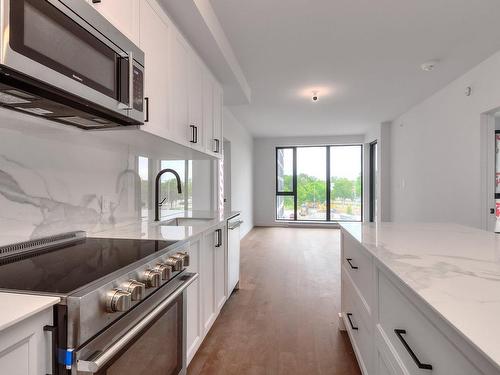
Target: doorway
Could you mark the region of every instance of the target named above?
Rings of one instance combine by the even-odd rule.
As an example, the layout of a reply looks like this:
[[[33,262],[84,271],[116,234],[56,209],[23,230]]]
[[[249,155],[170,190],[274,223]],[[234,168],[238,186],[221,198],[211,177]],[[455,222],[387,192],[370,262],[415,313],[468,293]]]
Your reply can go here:
[[[487,112],[481,115],[481,142],[480,147],[481,153],[480,157],[481,167],[481,224],[483,229],[489,231],[500,232],[500,153],[500,109]]]

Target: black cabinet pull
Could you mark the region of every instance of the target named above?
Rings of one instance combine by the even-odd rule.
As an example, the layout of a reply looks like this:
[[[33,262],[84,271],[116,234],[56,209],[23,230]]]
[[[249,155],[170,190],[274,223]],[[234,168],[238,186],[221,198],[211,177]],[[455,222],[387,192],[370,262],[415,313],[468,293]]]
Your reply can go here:
[[[195,126],[195,143],[198,143],[198,128],[199,127]]]
[[[400,329],[394,329],[395,333],[402,343],[419,369],[431,370],[433,369],[432,365],[428,364],[425,364],[421,362],[420,361],[415,354],[402,335],[404,335],[407,333],[406,330]]]
[[[102,1],[100,0],[92,0],[92,1],[94,4],[99,3]]]
[[[222,229],[218,229],[214,232],[216,232],[216,242],[215,247],[221,247],[222,245]]]
[[[145,113],[145,118],[144,122],[149,122],[149,97],[145,97],[144,99],[145,103],[145,109],[146,115]]]
[[[346,260],[349,264],[352,269],[359,269],[359,267],[358,266],[354,266],[352,263],[352,260],[354,259],[350,258],[346,258]]]
[[[347,317],[352,330],[359,330],[359,327],[354,326],[352,320],[351,321],[351,316],[354,314],[350,313],[347,313],[346,315]]]
[[[215,145],[213,152],[215,153],[219,153],[220,151],[220,143],[219,139],[214,139],[214,147]]]
[[[190,143],[196,143],[196,126],[194,125],[190,125],[191,131],[191,138]]]
[[[52,370],[51,374],[47,374],[47,375],[51,375],[56,373],[58,364],[57,361],[57,327],[55,326],[46,325],[43,327],[43,331],[52,333],[51,334],[51,356]]]

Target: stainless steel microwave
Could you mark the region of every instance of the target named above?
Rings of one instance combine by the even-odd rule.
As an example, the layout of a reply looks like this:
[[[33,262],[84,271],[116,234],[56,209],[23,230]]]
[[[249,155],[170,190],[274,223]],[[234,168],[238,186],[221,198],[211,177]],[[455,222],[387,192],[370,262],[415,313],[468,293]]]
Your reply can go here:
[[[0,56],[0,106],[28,114],[89,130],[142,124],[144,119],[144,53],[110,23],[85,0],[0,0],[1,13]]]

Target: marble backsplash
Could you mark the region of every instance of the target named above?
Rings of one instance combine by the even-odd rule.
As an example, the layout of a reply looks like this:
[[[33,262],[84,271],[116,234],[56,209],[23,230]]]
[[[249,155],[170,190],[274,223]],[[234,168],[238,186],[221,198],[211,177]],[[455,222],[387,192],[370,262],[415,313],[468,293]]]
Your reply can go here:
[[[0,245],[8,244],[53,234],[76,230],[84,230],[90,232],[106,229],[117,224],[137,221],[141,214],[141,184],[138,172],[138,154],[148,157],[148,149],[140,150],[114,138],[120,138],[123,131],[88,132],[70,127],[52,124],[0,109]]]

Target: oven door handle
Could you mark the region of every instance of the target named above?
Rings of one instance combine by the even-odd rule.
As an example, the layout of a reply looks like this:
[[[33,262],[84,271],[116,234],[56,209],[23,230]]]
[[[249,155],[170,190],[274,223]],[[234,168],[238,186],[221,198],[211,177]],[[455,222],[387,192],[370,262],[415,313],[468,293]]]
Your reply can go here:
[[[142,320],[108,348],[104,351],[95,353],[87,360],[78,360],[76,365],[78,371],[90,373],[96,373],[101,369],[117,354],[123,349],[144,329],[162,313],[166,307],[174,301],[178,296],[182,294],[189,285],[198,278],[198,274],[194,273],[187,278],[181,286],[180,286],[163,301],[150,312],[147,317]]]

